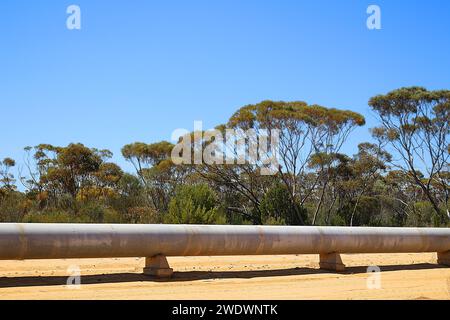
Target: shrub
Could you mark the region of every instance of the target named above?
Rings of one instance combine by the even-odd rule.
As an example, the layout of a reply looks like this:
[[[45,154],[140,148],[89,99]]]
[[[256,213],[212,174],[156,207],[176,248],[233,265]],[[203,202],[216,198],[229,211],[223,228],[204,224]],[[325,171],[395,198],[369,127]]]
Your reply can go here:
[[[353,219],[353,226],[379,226],[382,218],[380,214],[381,210],[381,205],[379,199],[375,197],[366,196],[362,196],[357,204],[355,213]],[[341,218],[335,221],[345,221],[345,225],[350,225],[352,215],[355,208],[355,199],[345,204],[343,207],[338,210],[337,214]]]
[[[434,209],[431,203],[424,201],[414,203],[411,211],[408,216],[406,220],[406,226],[427,227],[437,227],[441,226],[440,218]]]
[[[85,217],[79,216],[75,217],[74,215],[67,212],[54,210],[54,211],[31,212],[25,215],[21,222],[28,223],[88,223],[92,222],[89,217],[83,216]]]
[[[301,207],[297,204],[292,203],[288,188],[281,184],[276,184],[265,194],[261,202],[260,207],[262,214],[262,219],[263,224],[273,224],[276,220],[278,224],[299,225],[303,222],[305,225],[308,219],[306,209]]]
[[[15,191],[5,191],[0,188],[0,222],[15,222],[20,221],[23,217],[31,208],[32,204],[25,198],[23,194]]]
[[[120,213],[119,213],[113,209],[109,208],[107,208],[104,210],[103,217],[103,223],[122,223],[123,221],[123,219]]]
[[[286,222],[281,218],[270,217],[263,221],[263,225],[275,226],[280,225],[278,226],[286,225]]]
[[[126,222],[131,223],[149,224],[156,223],[160,223],[161,221],[160,215],[158,213],[155,209],[148,207],[131,207],[130,209],[129,207],[125,216]]]
[[[205,184],[200,184],[198,185],[185,185],[177,188],[174,196],[170,202],[168,215],[166,217],[165,222],[169,223],[184,224],[222,224],[226,221],[217,206],[217,198],[215,193]]]

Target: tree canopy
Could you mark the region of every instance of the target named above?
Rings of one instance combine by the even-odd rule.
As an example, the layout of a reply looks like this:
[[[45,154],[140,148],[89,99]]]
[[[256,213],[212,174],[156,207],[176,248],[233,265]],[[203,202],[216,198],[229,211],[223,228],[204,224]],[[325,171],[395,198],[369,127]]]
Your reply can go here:
[[[165,141],[148,143],[136,142],[123,146],[120,155],[134,167],[134,172],[126,172],[112,160],[112,152],[75,143],[64,146],[45,144],[25,147],[22,163],[8,157],[0,161],[0,221],[49,222],[249,224],[304,225],[391,226],[448,226],[450,222],[449,202],[450,116],[450,90],[430,91],[419,86],[399,89],[371,98],[368,103],[377,116],[378,125],[370,130],[374,140],[360,143],[352,154],[345,154],[342,148],[355,128],[365,126],[365,118],[357,112],[298,101],[264,101],[239,108],[215,130],[189,132],[185,136],[187,144],[175,144]],[[178,161],[188,154],[188,162]],[[254,155],[252,147],[256,147],[258,152]]]

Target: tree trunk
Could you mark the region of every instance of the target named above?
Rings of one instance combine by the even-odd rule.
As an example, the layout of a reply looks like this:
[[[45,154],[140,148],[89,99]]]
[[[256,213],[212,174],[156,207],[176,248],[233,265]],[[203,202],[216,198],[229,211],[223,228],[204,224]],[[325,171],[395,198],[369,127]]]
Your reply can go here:
[[[322,189],[321,195],[317,206],[313,217],[312,225],[315,225],[317,218],[317,216],[321,208],[325,192],[326,188],[328,183],[325,183]]]

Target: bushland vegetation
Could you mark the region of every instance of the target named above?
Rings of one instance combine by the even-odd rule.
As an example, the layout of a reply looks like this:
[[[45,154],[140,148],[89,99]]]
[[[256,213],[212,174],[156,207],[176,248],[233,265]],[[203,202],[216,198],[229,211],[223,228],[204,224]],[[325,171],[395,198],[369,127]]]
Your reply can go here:
[[[19,165],[14,159],[6,158],[0,161],[0,222],[157,223],[303,225],[368,226],[449,226],[450,91],[429,91],[419,86],[399,89],[369,99],[369,105],[378,119],[378,127],[370,128],[373,140],[358,144],[357,154],[350,155],[342,153],[342,146],[356,127],[365,126],[365,117],[355,112],[300,102],[264,101],[258,104],[245,106],[236,111],[226,123],[219,125],[218,129],[266,130],[277,129],[280,133],[278,172],[272,175],[261,175],[262,165],[258,163],[239,165],[229,164],[175,165],[171,157],[174,145],[166,141],[151,143],[134,142],[123,147],[122,156],[134,166],[134,172],[126,172],[111,160],[113,155],[110,151],[91,148],[80,143],[58,146],[43,144],[24,148],[24,160]]]

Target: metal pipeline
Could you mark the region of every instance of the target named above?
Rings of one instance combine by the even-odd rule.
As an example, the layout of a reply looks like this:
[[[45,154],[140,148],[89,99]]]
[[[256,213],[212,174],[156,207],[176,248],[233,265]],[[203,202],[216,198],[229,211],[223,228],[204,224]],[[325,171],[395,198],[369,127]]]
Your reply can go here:
[[[135,225],[91,224],[27,224],[7,223],[0,225],[0,260],[49,259],[78,258],[95,258],[173,256],[253,255],[304,254],[347,253],[398,253],[421,252],[450,252],[450,228],[381,228],[359,227],[308,227],[286,226],[234,226],[190,225]]]

